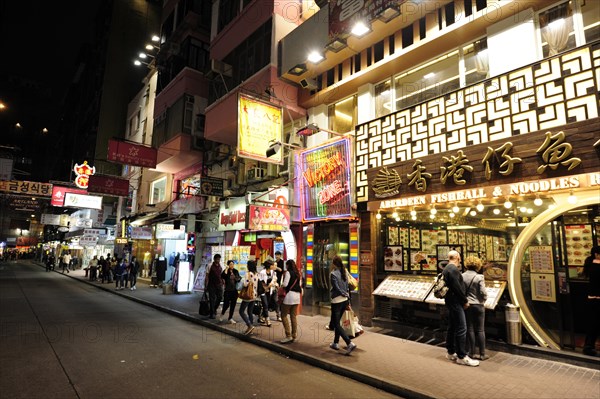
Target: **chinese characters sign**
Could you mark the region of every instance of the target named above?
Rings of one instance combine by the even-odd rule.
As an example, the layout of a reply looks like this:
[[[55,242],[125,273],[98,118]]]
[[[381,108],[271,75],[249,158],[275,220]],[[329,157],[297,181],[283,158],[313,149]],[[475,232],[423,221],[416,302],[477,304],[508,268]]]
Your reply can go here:
[[[304,151],[300,154],[302,197],[302,214],[304,220],[317,220],[350,216],[350,194],[351,190],[350,171],[350,159],[349,138],[344,138],[319,147]]]
[[[73,170],[76,175],[74,182],[77,187],[84,189],[88,188],[89,178],[90,176],[95,174],[96,168],[88,165],[87,161],[84,161],[84,163],[80,165],[81,164],[75,164]]]
[[[88,188],[88,192],[95,193],[126,197],[129,195],[129,180],[110,176],[93,175],[89,177]]]
[[[123,164],[145,167],[155,169],[157,162],[157,149],[149,147],[140,144],[130,143],[113,139],[109,139],[108,146],[107,160]]]
[[[72,193],[76,194],[87,195],[87,191],[82,189],[77,189],[68,187],[58,186],[54,185],[52,188],[51,206],[62,207],[64,203],[66,193]]]
[[[248,227],[251,230],[266,231],[285,231],[289,229],[290,223],[290,214],[288,208],[250,205],[249,208],[249,214]]]
[[[282,108],[269,103],[265,102],[240,94],[238,100],[238,156],[271,163],[283,164],[283,151],[281,150],[270,157],[266,157],[266,151],[270,145],[276,142],[282,142],[283,129]]]

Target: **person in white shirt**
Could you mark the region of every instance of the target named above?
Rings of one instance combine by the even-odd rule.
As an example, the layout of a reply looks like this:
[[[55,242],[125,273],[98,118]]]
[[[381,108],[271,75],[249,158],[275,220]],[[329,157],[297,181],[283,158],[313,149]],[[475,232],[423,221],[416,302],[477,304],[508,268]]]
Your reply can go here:
[[[67,273],[69,273],[69,268],[71,260],[71,257],[70,252],[66,252],[63,256],[62,263],[62,273],[64,274],[66,268]]]

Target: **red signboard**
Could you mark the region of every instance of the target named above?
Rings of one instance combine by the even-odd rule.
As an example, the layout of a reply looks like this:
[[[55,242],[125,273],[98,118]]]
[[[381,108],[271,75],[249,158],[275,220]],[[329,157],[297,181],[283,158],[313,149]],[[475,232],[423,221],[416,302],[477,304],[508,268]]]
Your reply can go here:
[[[85,195],[88,194],[86,190],[53,185],[52,192],[51,205],[58,207],[63,207],[64,204],[65,194],[69,193]]]
[[[117,196],[127,197],[129,193],[129,180],[124,179],[112,176],[94,175],[90,176],[88,186],[88,192],[93,193],[106,194],[110,195]]]
[[[157,160],[157,149],[138,144],[115,140],[113,139],[109,139],[109,145],[108,149],[107,160],[123,164],[152,168],[156,168]]]

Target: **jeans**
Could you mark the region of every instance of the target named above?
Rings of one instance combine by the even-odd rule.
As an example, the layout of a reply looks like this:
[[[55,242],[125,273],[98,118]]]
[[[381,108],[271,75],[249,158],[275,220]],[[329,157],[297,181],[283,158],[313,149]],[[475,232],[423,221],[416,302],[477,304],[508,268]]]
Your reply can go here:
[[[208,288],[210,315],[211,319],[216,317],[217,309],[222,299],[223,293],[223,288],[220,286],[214,287],[216,286],[209,286]]]
[[[130,287],[132,288],[136,286],[137,280],[137,273],[134,274],[130,273],[129,275],[130,283]]]
[[[466,355],[466,334],[467,330],[465,312],[462,305],[452,298],[446,298],[446,306],[448,309],[449,317],[449,321],[446,339],[446,347],[449,354],[457,354],[458,358],[463,359]]]
[[[352,342],[343,329],[340,323],[342,316],[348,305],[348,300],[345,301],[340,303],[331,303],[331,316],[330,327],[333,327],[335,333],[334,336],[334,343],[339,343],[340,336],[348,346]]]
[[[466,313],[467,327],[467,341],[466,345],[469,356],[472,356],[476,354],[475,347],[479,347],[479,354],[484,357],[485,353],[485,332],[484,328],[485,310],[484,305],[470,305],[465,312]]]
[[[123,288],[123,275],[116,274],[115,277],[114,282],[115,280],[115,287],[118,288]]]
[[[121,280],[122,281],[121,286],[122,288],[123,286],[124,283],[124,287],[127,288],[129,280],[129,273],[124,273]]]
[[[248,327],[252,326],[253,322],[253,312],[255,300],[250,300],[252,301],[242,301],[239,311],[240,316],[241,316],[245,323]]]
[[[228,319],[230,320],[234,317],[233,316],[235,309],[238,296],[238,294],[237,290],[233,290],[235,291],[225,291],[224,293],[223,306],[222,308],[221,315],[225,314],[227,309],[229,308],[229,315]]]
[[[267,320],[268,320],[269,314],[269,295],[267,294],[263,294],[259,296],[262,304],[262,312],[261,316]]]
[[[284,329],[286,337],[296,339],[297,337],[297,314],[298,304],[291,305],[283,304],[281,306],[281,316]],[[287,319],[289,314],[290,320]],[[290,326],[290,322],[291,320],[291,329]]]

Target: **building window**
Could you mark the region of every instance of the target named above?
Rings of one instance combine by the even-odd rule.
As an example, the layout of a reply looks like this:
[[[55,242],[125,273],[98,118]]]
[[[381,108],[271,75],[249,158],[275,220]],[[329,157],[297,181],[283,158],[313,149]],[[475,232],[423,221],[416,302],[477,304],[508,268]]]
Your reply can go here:
[[[393,80],[389,79],[385,81],[376,85],[375,88],[375,112],[377,118],[388,114],[394,111],[393,107],[392,90],[391,84]]]
[[[591,0],[585,2],[581,7],[581,12],[583,25],[584,35],[586,43],[590,43],[596,40],[600,39],[600,21],[598,17],[600,14],[600,2]]]
[[[354,131],[356,120],[356,96],[352,96],[329,106],[328,109],[329,129],[339,133],[345,133]]]
[[[470,85],[476,83],[489,77],[489,63],[486,37],[469,45],[463,47],[463,54],[465,69],[465,84]]]
[[[576,47],[576,43],[575,34],[573,26],[573,11],[571,6],[571,2],[566,2],[539,13],[539,22],[542,41],[542,45],[543,55],[545,58]]]
[[[165,201],[166,197],[166,184],[167,180],[165,175],[164,177],[152,182],[150,188],[150,204],[156,204]]]

